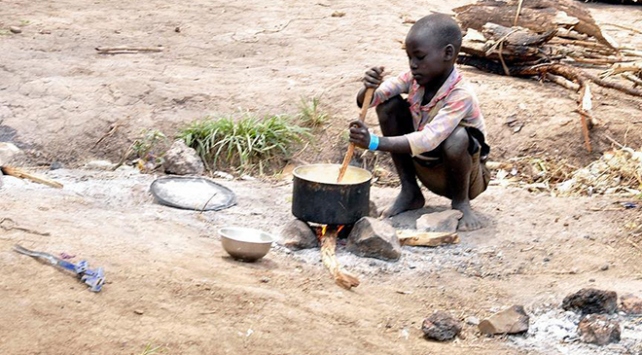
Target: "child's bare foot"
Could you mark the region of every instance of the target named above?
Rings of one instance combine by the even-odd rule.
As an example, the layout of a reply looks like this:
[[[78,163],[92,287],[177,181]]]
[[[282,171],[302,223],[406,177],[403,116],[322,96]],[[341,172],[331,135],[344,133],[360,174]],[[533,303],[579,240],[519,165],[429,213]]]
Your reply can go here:
[[[459,220],[458,229],[460,231],[471,231],[479,229],[483,227],[483,224],[472,210],[471,206],[469,201],[458,204],[452,203],[453,209],[457,209],[463,213],[463,217]]]
[[[400,193],[397,197],[394,203],[381,213],[381,217],[387,218],[401,213],[406,211],[411,210],[422,208],[425,204],[425,199],[423,195],[419,189],[409,189],[411,188],[404,189],[402,188]]]

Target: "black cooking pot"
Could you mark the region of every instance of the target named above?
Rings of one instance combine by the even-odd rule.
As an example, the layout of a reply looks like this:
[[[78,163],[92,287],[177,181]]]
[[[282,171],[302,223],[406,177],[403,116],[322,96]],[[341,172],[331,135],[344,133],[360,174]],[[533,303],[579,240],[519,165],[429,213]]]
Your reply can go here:
[[[292,211],[293,215],[304,221],[322,224],[343,225],[353,224],[361,218],[369,214],[369,206],[370,183],[373,175],[368,171],[357,167],[349,166],[340,184],[336,182],[341,165],[333,164],[316,164],[314,165],[301,166],[294,169],[292,205]]]

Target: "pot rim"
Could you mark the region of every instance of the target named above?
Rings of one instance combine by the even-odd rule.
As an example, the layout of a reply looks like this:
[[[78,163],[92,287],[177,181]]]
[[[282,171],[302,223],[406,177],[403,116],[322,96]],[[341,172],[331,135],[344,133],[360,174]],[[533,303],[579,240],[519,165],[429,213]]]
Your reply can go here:
[[[357,185],[365,183],[369,183],[372,179],[372,173],[365,169],[353,166],[348,166],[347,171],[356,171],[361,174],[364,174],[366,178],[362,179],[357,182],[343,182],[339,183],[335,182],[319,181],[313,180],[303,174],[302,171],[303,170],[325,167],[326,168],[336,169],[337,173],[337,177],[341,166],[340,164],[309,164],[296,167],[293,171],[293,176],[305,181],[322,184],[331,185]]]

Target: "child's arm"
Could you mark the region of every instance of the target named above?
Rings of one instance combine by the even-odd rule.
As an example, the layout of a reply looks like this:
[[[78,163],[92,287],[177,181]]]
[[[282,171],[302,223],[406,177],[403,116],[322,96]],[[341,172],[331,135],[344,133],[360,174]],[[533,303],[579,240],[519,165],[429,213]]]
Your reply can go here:
[[[406,136],[401,136],[387,137],[379,137],[379,142],[376,150],[384,151],[394,153],[407,154],[411,154],[411,147]],[[354,143],[357,146],[364,149],[369,149],[371,138],[367,125],[363,122],[359,120],[356,120],[350,123],[350,142]]]
[[[409,71],[398,76],[389,78],[383,81],[383,67],[379,66],[380,67],[373,67],[366,72],[363,80],[364,86],[360,90],[357,96],[357,103],[360,108],[362,106],[366,88],[376,88],[370,107],[373,107],[381,103],[386,101],[390,98],[403,93],[408,93],[412,80],[412,73]]]

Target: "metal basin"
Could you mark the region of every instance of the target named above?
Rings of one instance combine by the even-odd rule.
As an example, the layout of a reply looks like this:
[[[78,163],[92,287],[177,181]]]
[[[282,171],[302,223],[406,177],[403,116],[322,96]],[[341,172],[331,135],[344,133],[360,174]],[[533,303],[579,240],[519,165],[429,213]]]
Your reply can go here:
[[[256,261],[264,257],[269,251],[274,239],[270,234],[253,228],[235,227],[225,227],[218,230],[224,250],[233,258],[249,262]]]

